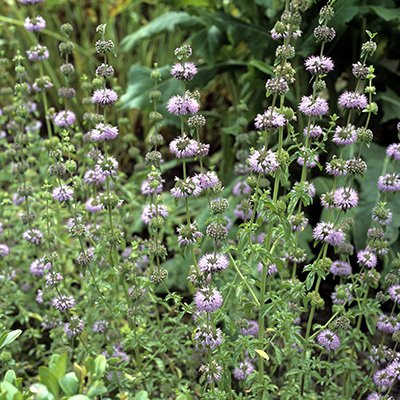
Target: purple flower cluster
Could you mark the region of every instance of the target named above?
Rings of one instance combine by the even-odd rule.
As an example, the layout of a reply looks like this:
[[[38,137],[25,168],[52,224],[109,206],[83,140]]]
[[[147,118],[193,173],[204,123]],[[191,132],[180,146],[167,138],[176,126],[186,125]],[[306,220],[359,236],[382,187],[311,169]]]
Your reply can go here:
[[[333,223],[329,222],[319,222],[314,229],[313,236],[315,240],[323,241],[333,246],[337,246],[341,244],[345,239],[345,235],[341,228],[335,228]]]
[[[57,310],[62,311],[68,310],[74,308],[75,306],[75,301],[73,297],[65,295],[61,295],[58,297],[53,298],[52,302],[52,306],[56,308]]]
[[[65,324],[64,329],[64,331],[69,339],[70,339],[74,336],[81,334],[84,328],[83,320],[78,318],[79,317],[75,315],[71,316],[71,317],[69,322]]]
[[[377,325],[377,329],[383,332],[388,334],[392,334],[397,331],[400,330],[400,321],[399,323],[396,317],[397,316],[391,316],[384,314],[378,318]]]
[[[38,229],[32,228],[34,229],[29,229],[23,233],[23,238],[27,240],[29,242],[33,244],[38,245],[42,242],[43,238],[43,234]]]
[[[118,93],[113,90],[109,88],[103,88],[95,90],[91,98],[92,102],[97,105],[104,106],[110,106],[114,104],[118,99]]]
[[[24,24],[25,29],[31,32],[38,32],[46,27],[46,23],[44,19],[40,16],[37,16],[33,18],[26,17]]]
[[[163,219],[164,218],[168,215],[168,211],[167,206],[161,204],[156,207],[155,203],[150,205],[149,204],[144,207],[141,216],[142,221],[147,225],[149,225],[152,219],[160,215]]]
[[[335,132],[332,138],[332,141],[339,146],[347,146],[353,144],[357,139],[357,135],[355,126],[351,124],[349,124],[345,127],[337,127]]]
[[[342,276],[347,276],[351,275],[352,270],[351,266],[348,262],[342,261],[338,261],[338,260],[333,262],[330,271],[333,275]]]
[[[266,150],[265,145],[260,151],[254,150],[250,157],[249,157],[247,161],[252,171],[254,172],[267,174],[275,172],[279,166],[279,163],[276,154],[270,150]]]
[[[372,268],[376,266],[377,264],[377,257],[373,251],[369,248],[365,248],[367,249],[361,250],[357,253],[357,260],[358,264],[362,267]]]
[[[338,336],[336,334],[329,330],[325,330],[321,332],[320,332],[317,337],[317,342],[328,351],[335,351],[339,348],[340,344],[340,340]]]
[[[5,244],[0,244],[0,257],[4,257],[8,255],[9,253],[9,249],[7,245]]]
[[[397,174],[391,174],[389,173],[379,177],[378,182],[378,187],[380,191],[385,192],[395,192],[400,190],[400,176]]]
[[[90,134],[91,140],[95,141],[114,140],[118,135],[118,127],[107,124],[102,123],[98,123],[95,127],[95,128],[90,131]]]
[[[389,145],[386,151],[386,154],[393,159],[397,161],[400,161],[400,143],[394,143],[390,145]]]
[[[210,145],[208,144],[202,144],[193,139],[190,139],[185,133],[184,135],[175,139],[170,143],[169,147],[171,152],[178,158],[193,158],[199,156],[206,156],[208,153]]]
[[[197,69],[196,65],[192,62],[187,62],[183,64],[179,63],[175,63],[172,67],[172,68],[170,72],[173,77],[178,80],[188,81],[193,79],[194,77],[197,73]]]
[[[36,260],[32,262],[30,266],[30,270],[31,274],[38,277],[42,277],[51,269],[51,265],[49,262],[45,264],[43,259],[36,259]]]
[[[169,100],[167,104],[167,109],[169,113],[177,115],[195,114],[199,111],[200,107],[199,102],[195,99],[189,96],[183,97],[179,95],[173,95]]]
[[[327,100],[323,98],[318,96],[313,99],[312,96],[303,96],[298,108],[304,115],[318,117],[323,115],[327,112],[329,107]]]
[[[202,288],[196,292],[194,299],[197,309],[200,311],[209,312],[207,313],[213,312],[219,309],[222,305],[223,299],[219,291],[215,288],[209,290],[208,288]]]
[[[254,367],[252,363],[247,360],[243,361],[245,362],[240,362],[238,367],[235,368],[234,373],[233,372],[234,376],[237,380],[245,380],[247,376],[251,375],[254,371]]]
[[[215,273],[221,272],[223,270],[227,269],[230,263],[228,258],[225,254],[215,253],[207,253],[200,258],[198,262],[198,266],[200,271],[204,274]]]
[[[33,46],[28,50],[27,51],[27,55],[29,60],[41,60],[48,59],[49,57],[49,52],[46,46],[43,46],[39,44],[38,44],[34,46]]]
[[[280,127],[283,127],[286,123],[286,118],[280,113],[273,109],[268,109],[262,114],[258,114],[256,118],[254,123],[256,128],[261,131],[272,131]]]
[[[357,92],[345,91],[347,92],[342,93],[339,98],[338,101],[339,106],[343,108],[350,109],[362,110],[367,106],[368,102],[368,101],[365,95]]]
[[[54,123],[59,127],[67,127],[72,126],[76,118],[75,114],[71,111],[69,110],[65,110],[57,113],[57,114],[54,118]]]
[[[305,69],[314,75],[323,75],[327,74],[333,70],[334,68],[334,64],[331,58],[323,55],[321,56],[310,56],[305,62]]]
[[[222,330],[219,328],[217,328],[208,323],[204,323],[197,328],[194,335],[194,339],[196,343],[196,348],[200,350],[204,350],[208,347],[212,349],[219,345],[223,342],[222,334]]]
[[[58,201],[61,202],[70,200],[73,197],[74,193],[74,189],[66,185],[62,185],[55,188],[52,193],[53,198]]]

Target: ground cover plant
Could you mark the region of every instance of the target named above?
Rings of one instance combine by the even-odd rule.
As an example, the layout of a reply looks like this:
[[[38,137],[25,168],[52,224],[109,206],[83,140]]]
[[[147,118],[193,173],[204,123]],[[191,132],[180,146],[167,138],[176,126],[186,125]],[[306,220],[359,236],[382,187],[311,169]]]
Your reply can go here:
[[[1,6],[0,111],[0,206],[0,371],[0,400],[167,399],[399,399],[400,359],[397,347],[400,337],[400,300],[399,189],[400,134],[398,84],[379,77],[385,67],[390,78],[399,75],[381,50],[399,31],[383,23],[399,24],[400,14],[391,1],[369,6],[357,1],[317,2],[293,0],[274,2],[196,2],[188,9],[180,1],[146,5],[127,2],[94,2],[90,5],[46,0],[7,1]],[[358,50],[343,58],[346,31],[354,33]],[[356,15],[365,19],[359,27]]]

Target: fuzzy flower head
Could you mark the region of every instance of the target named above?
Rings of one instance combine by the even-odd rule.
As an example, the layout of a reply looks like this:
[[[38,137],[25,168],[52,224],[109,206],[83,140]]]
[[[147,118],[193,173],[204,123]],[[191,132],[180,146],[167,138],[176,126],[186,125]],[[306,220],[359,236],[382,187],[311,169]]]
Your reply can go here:
[[[118,127],[107,124],[102,123],[98,123],[95,127],[95,128],[90,131],[90,134],[91,140],[96,141],[112,140],[116,138],[118,135]]]
[[[184,225],[176,229],[179,235],[178,238],[178,243],[182,246],[190,245],[196,243],[197,239],[201,238],[203,235],[198,229],[198,225],[196,221],[188,225]]]
[[[149,205],[146,205],[143,210],[141,217],[142,221],[147,225],[149,225],[152,219],[159,216],[163,218],[165,218],[168,214],[168,210],[166,205],[160,204],[157,207],[153,204]]]
[[[379,177],[378,182],[378,187],[380,191],[385,192],[395,192],[400,190],[400,176],[397,174],[393,174],[389,173]]]
[[[65,324],[64,329],[64,331],[69,339],[82,333],[82,332],[84,328],[83,320],[79,319],[77,315],[72,315],[69,322]]]
[[[275,172],[279,165],[276,154],[270,150],[267,150],[265,146],[259,151],[255,149],[252,154],[247,161],[252,171],[254,172],[267,174]]]
[[[169,146],[171,152],[178,158],[191,158],[195,157],[199,155],[199,143],[195,140],[190,138],[185,134],[182,136],[178,137],[171,142]],[[206,148],[206,152],[208,155],[209,144]]]
[[[323,55],[321,56],[311,56],[305,60],[305,69],[314,75],[323,75],[327,74],[333,70],[334,68],[334,64],[331,58]]]
[[[32,275],[39,277],[43,277],[47,272],[47,271],[51,270],[51,265],[49,262],[45,264],[44,260],[41,258],[42,259],[37,259],[31,263],[30,267],[30,271]]]
[[[71,296],[64,295],[60,295],[57,297],[53,298],[52,302],[52,306],[56,308],[57,310],[61,311],[65,311],[71,309],[75,307],[75,301],[73,297]]]
[[[267,265],[266,266],[266,272],[267,276],[269,276],[273,275],[273,274],[278,272],[278,270],[276,264],[270,263]],[[263,268],[263,264],[261,261],[259,264],[258,262],[258,267],[257,269],[259,273],[262,273]]]
[[[350,264],[344,261],[338,261],[338,260],[333,262],[330,271],[333,275],[340,276],[347,276],[351,275],[352,269]]]
[[[194,114],[198,112],[200,108],[200,104],[195,98],[188,96],[183,97],[179,95],[176,95],[171,97],[168,101],[167,106],[167,111],[172,114],[178,115]]]
[[[275,110],[269,109],[262,114],[258,114],[255,120],[255,126],[257,130],[264,131],[272,131],[280,127],[283,127],[286,123],[286,118]]]
[[[74,193],[74,189],[66,185],[62,185],[62,186],[57,187],[53,190],[52,195],[54,199],[60,202],[66,201],[70,200],[73,197]]]
[[[337,127],[335,132],[332,138],[332,140],[336,145],[341,146],[347,146],[353,144],[357,139],[357,134],[355,126],[351,124],[349,124],[345,127]]]
[[[214,382],[221,379],[221,373],[222,367],[214,360],[212,360],[212,362],[208,364],[204,365],[201,365],[199,372],[200,372],[206,377],[209,382]]]
[[[331,160],[331,161],[326,163],[326,172],[330,175],[336,176],[340,176],[347,175],[346,162],[347,161],[336,157],[336,155],[334,155]]]
[[[238,367],[234,369],[234,377],[238,380],[245,380],[247,376],[251,375],[254,371],[254,367],[249,361],[245,360],[244,362],[240,362]]]
[[[196,65],[192,62],[187,62],[183,64],[179,63],[175,63],[172,67],[171,71],[170,72],[173,77],[178,80],[187,81],[188,81],[192,80],[197,73],[197,69]]]
[[[392,285],[388,290],[388,292],[393,301],[398,304],[400,303],[400,285]]]
[[[91,98],[93,104],[94,104],[102,106],[110,106],[114,104],[118,99],[118,93],[113,90],[109,88],[103,88],[95,90]]]
[[[373,268],[377,265],[377,257],[373,251],[369,248],[365,248],[367,249],[361,250],[357,253],[357,260],[358,264],[362,267]]]
[[[37,16],[33,18],[26,17],[24,24],[24,28],[30,32],[38,32],[46,27],[46,22],[41,16]]]
[[[339,106],[346,109],[351,109],[362,110],[367,106],[368,102],[368,101],[365,95],[357,92],[353,92],[347,91],[343,93],[339,96],[338,102]]]
[[[329,330],[325,330],[321,332],[320,332],[317,337],[317,342],[328,351],[334,351],[338,349],[340,345],[340,341],[338,336],[336,334]]]
[[[66,110],[58,112],[54,118],[54,122],[56,126],[61,127],[67,127],[72,126],[76,118],[75,114],[71,111],[69,110]]]
[[[302,212],[300,213],[295,215],[291,215],[289,218],[289,223],[293,231],[303,231],[306,227],[308,224],[308,219],[304,216],[304,212]]]
[[[222,330],[208,323],[204,323],[196,329],[193,337],[196,343],[196,348],[200,350],[206,350],[210,346],[211,350],[222,343],[223,339],[222,334]]]
[[[33,244],[38,245],[42,242],[43,238],[43,233],[41,232],[37,229],[33,228],[34,229],[29,229],[23,233],[23,238],[27,240],[29,242]]]
[[[390,223],[392,219],[392,213],[390,209],[386,208],[384,203],[379,203],[378,206],[374,207],[374,208],[372,212],[372,219],[379,224],[379,225],[384,226]]]
[[[352,64],[352,72],[354,76],[358,79],[366,79],[367,75],[369,74],[368,67],[364,65],[359,61],[356,63]]]
[[[386,151],[386,154],[393,159],[397,161],[400,161],[400,143],[394,143],[390,145],[389,145]]]
[[[339,228],[334,227],[333,223],[329,222],[319,222],[314,229],[313,236],[315,240],[320,240],[334,246],[340,245],[344,241],[345,237],[345,233]]]
[[[196,306],[199,311],[212,312],[216,311],[222,306],[223,300],[222,296],[216,288],[211,289],[205,288],[206,289],[201,289],[196,293],[194,298]]]
[[[324,98],[317,96],[313,102],[312,96],[303,96],[301,101],[299,105],[299,109],[304,115],[317,117],[320,116],[324,115],[328,110],[328,102]]]
[[[350,290],[347,286],[341,285],[337,285],[339,286],[336,286],[334,291],[331,295],[332,302],[335,304],[343,304],[347,302],[352,299],[352,296]]]
[[[258,322],[254,320],[249,320],[251,321],[248,321],[247,327],[243,327],[241,330],[242,335],[245,336],[252,336],[255,338],[258,336],[259,328]]]
[[[348,187],[340,187],[334,191],[333,197],[334,203],[336,207],[337,208],[341,210],[345,210],[356,207],[359,199],[358,194],[355,189]]]
[[[225,254],[217,253],[209,253],[204,255],[199,259],[198,266],[200,271],[204,274],[215,273],[220,272],[228,268],[230,262],[228,258]]]
[[[321,127],[322,126],[311,124],[309,128],[305,127],[303,132],[304,136],[307,136],[307,133],[310,138],[317,138],[323,135],[323,131]]]
[[[49,57],[49,52],[46,46],[43,46],[39,44],[38,44],[34,46],[33,46],[28,50],[27,51],[27,55],[29,60],[41,60],[48,59]]]
[[[7,245],[5,244],[0,244],[0,257],[4,257],[8,255],[9,253],[9,249]]]
[[[383,332],[388,334],[392,334],[400,329],[400,324],[397,320],[396,316],[391,316],[384,314],[378,318],[377,325],[377,329]]]

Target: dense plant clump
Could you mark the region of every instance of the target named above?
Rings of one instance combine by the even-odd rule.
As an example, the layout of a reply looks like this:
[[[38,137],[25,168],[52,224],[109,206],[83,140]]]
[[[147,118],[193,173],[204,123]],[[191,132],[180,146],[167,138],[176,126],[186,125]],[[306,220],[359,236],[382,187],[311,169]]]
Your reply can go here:
[[[350,68],[353,77],[343,87],[337,81],[337,61],[328,54],[335,41],[335,0],[323,4],[309,38],[316,53],[298,57],[296,44],[302,37],[302,17],[315,10],[300,0],[286,0],[268,35],[276,51],[268,63],[254,62],[264,73],[263,98],[252,95],[260,88],[251,87],[251,70],[235,83],[227,79],[232,95],[229,113],[217,120],[219,102],[208,97],[223,89],[218,81],[204,78],[213,68],[228,75],[229,65],[215,66],[216,55],[197,64],[197,52],[205,54],[199,43],[180,43],[168,56],[171,63],[165,67],[153,62],[150,74],[133,76],[128,88],[119,85],[127,78],[121,73],[123,61],[106,22],[96,26],[85,73],[81,75],[82,46],[74,41],[73,21],[61,24],[59,32],[52,32],[43,16],[44,0],[20,0],[15,16],[1,34],[14,34],[16,29],[24,30],[31,43],[25,50],[19,42],[5,44],[0,57],[0,148],[0,264],[1,302],[0,341],[1,399],[179,399],[381,399],[392,400],[399,396],[400,358],[397,345],[400,340],[400,253],[396,254],[400,223],[398,206],[400,145],[394,139],[385,150],[373,142],[372,120],[378,117],[376,67],[372,64],[379,36],[367,30],[365,40]],[[146,109],[152,107],[140,125],[130,107]],[[57,41],[58,54],[53,54],[41,39]],[[148,96],[145,106],[136,91],[144,89]],[[143,129],[143,140],[137,139],[135,129]],[[308,77],[299,87],[298,74]],[[200,24],[195,14],[187,22]],[[152,22],[139,33],[144,37]],[[247,105],[256,98],[251,112]]]

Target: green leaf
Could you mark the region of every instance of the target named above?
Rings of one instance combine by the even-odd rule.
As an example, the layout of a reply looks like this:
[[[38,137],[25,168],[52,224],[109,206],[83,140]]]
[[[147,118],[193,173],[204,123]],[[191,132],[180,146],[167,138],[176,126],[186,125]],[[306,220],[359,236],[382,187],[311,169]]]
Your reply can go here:
[[[90,397],[89,397],[85,395],[80,394],[73,396],[68,399],[69,400],[91,400]]]
[[[152,69],[138,65],[132,65],[128,74],[129,81],[127,90],[125,94],[121,96],[122,109],[135,108],[140,109],[144,109],[150,105],[149,96],[150,91],[154,89],[154,82],[150,79],[150,75]],[[183,84],[170,76],[170,66],[165,66],[157,70],[161,75],[161,81],[158,85],[158,88],[163,95],[163,101],[178,93],[183,93]]]
[[[100,355],[95,359],[94,364],[94,379],[100,379],[103,377],[107,362],[105,357],[104,355]]]
[[[121,42],[121,47],[124,52],[132,50],[135,47],[144,39],[152,38],[152,37],[163,32],[174,32],[178,26],[184,29],[188,29],[195,31],[204,26],[200,19],[185,12],[172,11],[161,16],[153,20],[133,33],[125,37]]]
[[[9,400],[13,400],[15,394],[16,395],[18,393],[18,389],[10,383],[8,382],[2,382],[0,385],[1,391],[7,392],[6,399]]]
[[[385,92],[380,92],[376,97],[376,99],[381,101],[382,103],[383,119],[379,122],[383,123],[389,121],[393,119],[398,119],[398,111],[400,107],[400,97],[391,89],[387,88]]]
[[[53,400],[55,399],[53,395],[54,394],[51,394],[46,386],[40,383],[36,383],[30,387],[30,392],[34,394],[35,394],[34,399],[37,400]]]
[[[14,371],[13,370],[9,370],[5,375],[3,382],[8,382],[12,384],[14,384],[16,380],[16,375]]]
[[[365,320],[369,331],[372,335],[374,335],[376,330],[376,320],[368,316],[366,316]]]
[[[58,357],[53,365],[54,366],[50,366],[50,369],[58,379],[60,379],[65,375],[67,363],[67,354],[62,354],[58,356]]]
[[[193,400],[192,396],[188,394],[182,394],[178,396],[176,400]]]
[[[107,392],[107,388],[104,386],[103,382],[99,381],[95,381],[90,387],[87,392],[87,395],[92,398],[98,396]]]
[[[54,373],[48,368],[44,366],[40,366],[42,367],[39,367],[39,374],[41,383],[43,383],[53,395],[57,398],[59,394],[59,387],[58,380]]]
[[[138,393],[137,394],[134,399],[135,400],[149,400],[147,391],[143,390]]]
[[[16,340],[18,336],[22,333],[22,330],[15,330],[11,332],[10,332],[4,336],[4,332],[0,338],[0,349],[1,349],[10,344],[15,340]]]
[[[388,22],[394,20],[400,20],[400,9],[398,8],[389,8],[381,6],[377,6],[373,5],[374,6],[370,6],[370,9],[378,15],[379,17]]]
[[[59,384],[64,393],[69,396],[73,396],[79,392],[79,382],[74,372],[70,372],[64,376],[59,380]]]

